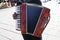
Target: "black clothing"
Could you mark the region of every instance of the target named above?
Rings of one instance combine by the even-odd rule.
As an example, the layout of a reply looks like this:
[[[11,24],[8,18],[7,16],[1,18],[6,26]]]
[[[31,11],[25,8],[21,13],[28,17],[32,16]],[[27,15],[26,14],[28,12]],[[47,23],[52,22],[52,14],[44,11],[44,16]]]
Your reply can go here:
[[[35,4],[42,5],[41,1],[39,0],[26,0],[26,3],[30,3]],[[21,3],[24,3],[24,0],[20,0]]]
[[[39,0],[32,0],[27,3],[30,3],[35,4],[42,5],[41,1]]]
[[[42,40],[42,35],[41,37],[37,37],[27,34],[22,34],[24,40]]]

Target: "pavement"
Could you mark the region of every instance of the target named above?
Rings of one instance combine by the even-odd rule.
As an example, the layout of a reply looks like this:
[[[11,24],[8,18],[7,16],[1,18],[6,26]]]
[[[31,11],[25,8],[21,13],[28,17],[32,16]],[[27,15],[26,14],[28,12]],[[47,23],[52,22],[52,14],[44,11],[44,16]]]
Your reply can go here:
[[[13,9],[16,7],[10,7],[12,8],[0,9],[0,40],[23,40],[23,38],[20,31],[16,31],[15,29],[16,27],[16,23],[15,22],[17,21],[14,20],[12,16],[15,10]],[[54,1],[50,1],[50,2],[43,3],[43,7],[44,6],[48,8],[50,8],[50,20],[42,35],[42,39],[45,40],[60,40],[60,4],[58,4],[58,3]]]

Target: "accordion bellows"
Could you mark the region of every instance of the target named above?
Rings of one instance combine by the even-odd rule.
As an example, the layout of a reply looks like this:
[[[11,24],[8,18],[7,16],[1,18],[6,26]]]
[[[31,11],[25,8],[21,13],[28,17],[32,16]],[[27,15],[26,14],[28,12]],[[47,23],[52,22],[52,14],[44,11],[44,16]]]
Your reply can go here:
[[[42,33],[47,25],[50,19],[50,9],[49,9],[45,7],[33,4],[23,3],[25,4],[21,4],[20,7],[20,21],[21,33],[24,34],[28,34],[39,37],[40,35],[41,37]]]

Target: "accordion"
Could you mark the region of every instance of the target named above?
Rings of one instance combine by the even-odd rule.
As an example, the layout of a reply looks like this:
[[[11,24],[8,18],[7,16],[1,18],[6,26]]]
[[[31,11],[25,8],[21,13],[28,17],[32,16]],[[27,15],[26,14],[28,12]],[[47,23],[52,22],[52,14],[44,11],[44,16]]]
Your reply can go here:
[[[50,19],[50,9],[39,5],[32,4],[26,3],[24,3],[20,5],[20,15],[19,13],[20,17],[20,25],[21,33],[23,34],[27,34],[38,37],[41,36],[42,33],[46,27]]]

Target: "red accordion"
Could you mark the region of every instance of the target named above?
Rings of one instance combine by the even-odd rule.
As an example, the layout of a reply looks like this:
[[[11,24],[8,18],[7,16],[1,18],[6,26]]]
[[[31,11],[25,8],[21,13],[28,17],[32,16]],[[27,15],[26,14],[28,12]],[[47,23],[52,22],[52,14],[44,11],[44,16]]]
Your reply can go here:
[[[28,34],[39,37],[40,35],[41,37],[41,35],[48,23],[50,19],[50,9],[47,8],[42,6],[33,4],[24,3],[20,5],[20,23],[21,33],[24,34]]]

